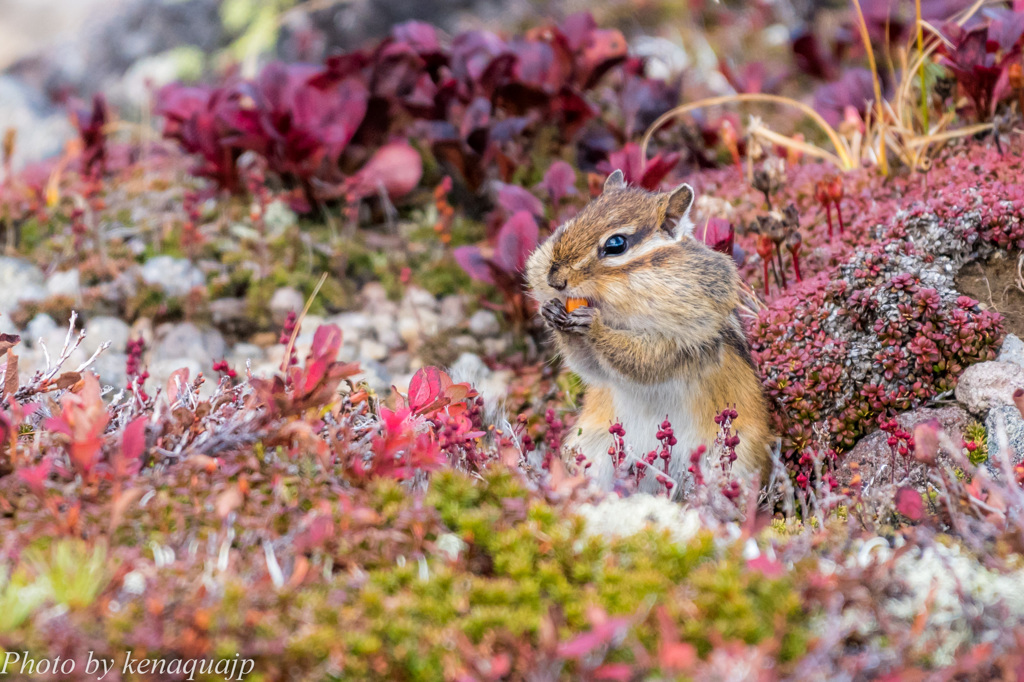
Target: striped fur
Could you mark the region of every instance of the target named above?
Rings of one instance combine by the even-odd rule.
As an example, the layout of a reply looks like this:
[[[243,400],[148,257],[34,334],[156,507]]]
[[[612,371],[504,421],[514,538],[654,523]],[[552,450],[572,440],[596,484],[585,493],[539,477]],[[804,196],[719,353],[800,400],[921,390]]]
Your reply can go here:
[[[639,456],[657,447],[656,426],[668,416],[678,439],[673,474],[680,476],[689,451],[701,444],[710,445],[718,431],[713,417],[727,406],[735,405],[739,416],[734,425],[741,439],[736,466],[741,472],[762,473],[769,459],[768,448],[772,440],[766,403],[737,312],[739,301],[739,275],[730,257],[711,250],[693,238],[688,213],[694,194],[686,184],[669,193],[652,193],[610,180],[604,192],[536,249],[527,263],[527,276],[534,296],[542,304],[574,297],[587,299],[589,307],[548,317],[557,347],[568,365],[588,384],[577,432],[564,444],[567,450],[579,449],[592,464],[590,471],[605,487],[611,484],[613,472],[607,450],[612,441],[607,429],[615,420],[624,424],[627,445]],[[625,234],[630,247],[622,255],[600,257],[602,244],[613,234]]]

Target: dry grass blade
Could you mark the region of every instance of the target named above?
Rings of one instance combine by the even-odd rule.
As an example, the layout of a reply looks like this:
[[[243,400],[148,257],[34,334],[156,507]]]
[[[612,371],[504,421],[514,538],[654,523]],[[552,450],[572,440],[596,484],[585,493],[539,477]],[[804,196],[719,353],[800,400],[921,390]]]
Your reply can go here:
[[[641,143],[641,160],[646,163],[648,146],[654,133],[666,123],[687,113],[698,109],[740,102],[755,102],[780,104],[795,107],[815,122],[831,141],[836,151],[835,156],[839,162],[837,166],[843,170],[850,170],[856,167],[856,163],[850,156],[849,151],[836,130],[817,112],[809,106],[791,98],[763,93],[743,93],[745,94],[728,95],[703,99],[673,108],[658,118],[646,131]]]
[[[877,67],[874,53],[867,27],[859,0],[853,0],[858,19],[861,35],[868,58],[874,92],[877,115],[880,128],[878,157],[880,169],[883,175],[888,175],[888,167],[885,143],[885,124],[883,114],[883,102],[880,82],[877,71]]]
[[[315,298],[328,277],[328,273],[324,272],[314,289],[308,298],[302,311],[296,320],[295,325],[289,338],[281,368],[282,371],[287,371],[294,347],[295,341],[301,327],[301,323],[307,315]]]

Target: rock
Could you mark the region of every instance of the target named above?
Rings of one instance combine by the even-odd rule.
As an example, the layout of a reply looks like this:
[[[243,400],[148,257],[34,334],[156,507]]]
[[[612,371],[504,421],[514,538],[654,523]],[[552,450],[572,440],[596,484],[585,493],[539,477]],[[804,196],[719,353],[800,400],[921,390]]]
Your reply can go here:
[[[398,330],[397,323],[394,315],[385,313],[376,313],[372,318],[372,322],[377,340],[389,348],[394,349],[403,346],[402,339],[399,335]]]
[[[364,339],[360,342],[359,349],[359,358],[377,361],[384,361],[388,356],[388,348],[379,342],[368,339]]]
[[[7,320],[2,329],[7,332],[14,330],[10,328],[9,317],[10,313],[16,309],[21,302],[29,300],[42,300],[46,298],[45,279],[43,272],[36,266],[26,261],[16,258],[4,256],[0,256],[0,315],[0,319]]]
[[[66,141],[74,137],[74,131],[65,111],[48,103],[43,95],[23,80],[11,75],[0,75],[0,101],[3,105],[0,109],[0,132],[12,128],[18,132],[13,157],[13,169],[19,170],[31,163],[35,163],[60,153]]]
[[[336,325],[343,331],[343,339],[347,341],[367,335],[373,328],[373,322],[368,314],[361,312],[346,312],[327,318],[327,323]]]
[[[98,357],[90,367],[98,376],[102,385],[108,385],[117,389],[124,388],[127,384],[127,374],[126,370],[127,356],[124,352],[113,352],[109,349]]]
[[[1024,368],[1024,342],[1020,338],[1013,334],[1008,334],[1005,338],[996,361],[1015,364]]]
[[[503,355],[508,349],[508,341],[503,338],[487,338],[489,339],[484,339],[482,343],[484,354],[490,357],[497,357]]]
[[[300,291],[292,287],[281,287],[274,292],[269,303],[269,308],[275,325],[283,325],[289,313],[293,312],[297,315],[302,311],[305,305],[305,298]],[[305,320],[303,324],[304,329],[309,326]]]
[[[392,303],[389,299],[385,287],[380,282],[370,282],[363,286],[360,292],[360,295],[368,308],[376,309],[377,306]]]
[[[426,337],[436,334],[439,326],[437,313],[429,309],[411,309],[404,306],[397,322],[397,328],[398,334],[406,345],[413,348],[418,347]]]
[[[81,300],[80,274],[77,269],[55,272],[47,276],[45,285],[48,296],[65,296],[73,298],[76,302]]]
[[[993,468],[997,467],[998,460],[994,460],[998,449],[1004,446],[1008,447],[1011,463],[1015,465],[1024,461],[1024,418],[1016,406],[999,405],[991,408],[985,422],[989,458],[988,462]]]
[[[403,375],[409,372],[411,361],[411,354],[407,352],[394,352],[389,354],[384,362],[385,366],[392,375]]]
[[[499,416],[495,412],[508,393],[508,386],[513,374],[510,370],[492,371],[477,354],[469,353],[463,353],[449,369],[449,374],[455,383],[468,382],[483,397],[486,407],[492,412],[491,417]]]
[[[41,313],[35,316],[27,325],[23,335],[23,342],[29,347],[37,347],[39,340],[48,338],[53,334],[60,330],[60,326],[48,315]]]
[[[163,255],[151,258],[144,263],[140,270],[141,277],[147,284],[161,289],[171,296],[186,296],[193,288],[205,285],[205,278],[202,272],[187,259]]]
[[[224,332],[238,336],[246,336],[257,328],[255,321],[249,313],[247,301],[243,298],[223,298],[214,300],[209,303],[209,308],[213,324]]]
[[[293,210],[284,202],[280,200],[274,200],[267,206],[263,215],[263,219],[269,236],[273,238],[279,237],[286,231],[293,226],[297,224],[297,216]]]
[[[85,326],[86,337],[83,341],[82,346],[90,355],[105,341],[110,341],[111,345],[104,354],[125,352],[130,335],[130,328],[125,322],[118,318],[110,316],[100,316],[89,319]]]
[[[850,451],[841,456],[841,461],[837,473],[840,485],[847,486],[855,472],[860,474],[863,481],[869,484],[878,472],[889,472],[892,464],[892,454],[887,442],[889,436],[885,431],[877,430],[860,439]],[[957,404],[939,408],[923,407],[900,414],[896,417],[902,429],[912,433],[916,425],[934,420],[938,421],[953,443],[958,444],[963,440],[963,431],[972,420],[970,414]]]
[[[153,363],[171,359],[192,361],[195,367],[209,372],[213,363],[225,357],[227,349],[224,339],[217,330],[210,328],[201,329],[191,323],[175,324],[162,335],[158,334],[159,342],[153,350]]]
[[[254,344],[246,343],[239,343],[229,350],[228,357],[229,363],[233,363],[243,367],[246,361],[258,362],[263,360],[266,354],[264,349]]]
[[[482,309],[475,312],[470,318],[468,324],[470,332],[475,336],[479,338],[485,338],[498,336],[501,332],[501,326],[497,316],[493,311]]]
[[[589,536],[602,536],[609,539],[630,536],[650,527],[660,531],[668,531],[677,543],[685,544],[691,541],[702,528],[699,511],[693,508],[687,508],[665,497],[641,493],[637,493],[626,497],[607,496],[597,503],[581,504],[576,511],[585,521],[585,534]]]
[[[467,300],[465,296],[456,294],[444,297],[440,302],[439,311],[439,319],[438,324],[441,331],[459,326],[466,319],[466,302]]]
[[[967,368],[959,378],[955,393],[957,400],[973,413],[982,417],[991,407],[998,405],[1013,405],[1013,394],[1016,389],[1024,389],[1024,367],[1008,362],[989,361],[976,364]]]

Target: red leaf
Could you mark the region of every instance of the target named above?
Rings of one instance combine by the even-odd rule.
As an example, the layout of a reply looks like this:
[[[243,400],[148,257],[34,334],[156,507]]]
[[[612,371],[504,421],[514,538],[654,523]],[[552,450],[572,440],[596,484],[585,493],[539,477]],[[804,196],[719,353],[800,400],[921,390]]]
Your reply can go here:
[[[127,425],[124,430],[122,437],[122,454],[125,460],[132,461],[139,459],[143,453],[146,445],[145,434],[145,429],[146,417],[138,417]]]
[[[562,198],[576,193],[576,174],[571,165],[564,161],[559,160],[553,163],[548,169],[541,183],[536,186],[547,192],[552,202],[556,204],[560,202]]]
[[[608,663],[600,666],[592,671],[592,678],[595,680],[630,680],[633,676],[633,667],[624,663]]]
[[[510,214],[525,211],[537,217],[542,217],[544,212],[542,203],[539,199],[527,190],[517,185],[499,183],[498,198],[498,204]]]
[[[539,228],[533,217],[527,211],[519,211],[512,216],[502,227],[498,235],[494,262],[508,273],[517,273],[522,271],[531,252],[536,248],[539,238]]]
[[[785,568],[780,562],[773,560],[762,554],[755,558],[747,561],[748,568],[762,573],[765,577],[772,578],[777,578],[781,576],[785,573]]]
[[[453,252],[453,256],[461,268],[473,279],[488,284],[494,284],[495,280],[479,247],[475,246],[463,246],[456,248]]]
[[[342,331],[337,325],[321,325],[316,330],[310,352],[310,354],[314,359],[329,362],[335,361],[341,346],[342,340]]]
[[[44,492],[44,483],[49,474],[52,469],[52,462],[47,458],[34,467],[24,467],[17,469],[18,477],[37,495],[41,496]]]
[[[422,176],[422,161],[418,152],[406,142],[398,142],[382,146],[361,169],[345,183],[345,189],[351,199],[373,196],[383,190],[391,200],[401,198],[417,187]]]
[[[912,487],[908,486],[904,486],[899,488],[895,496],[895,503],[897,511],[908,518],[913,521],[920,521],[924,515],[924,507],[922,498],[919,492]]]

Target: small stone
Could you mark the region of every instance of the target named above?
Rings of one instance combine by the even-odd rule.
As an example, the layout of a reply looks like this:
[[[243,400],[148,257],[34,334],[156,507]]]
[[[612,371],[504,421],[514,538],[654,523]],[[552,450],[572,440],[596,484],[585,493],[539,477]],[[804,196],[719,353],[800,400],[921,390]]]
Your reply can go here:
[[[403,375],[409,371],[411,360],[411,354],[407,352],[395,352],[387,354],[389,355],[384,361],[384,365],[392,375]]]
[[[292,287],[281,287],[275,291],[270,300],[269,305],[269,309],[275,324],[280,326],[284,323],[290,312],[294,312],[297,316],[305,306],[305,299],[301,292]],[[305,321],[303,326],[306,326]]]
[[[461,334],[454,337],[449,341],[452,347],[460,351],[474,353],[478,351],[480,347],[480,342],[475,338],[468,334]]]
[[[90,355],[106,341],[111,341],[107,353],[121,353],[125,352],[130,333],[130,328],[127,323],[118,318],[110,316],[100,316],[89,319],[85,326],[86,337],[83,341],[82,346]]]
[[[421,287],[414,286],[407,287],[403,296],[402,306],[419,310],[426,310],[437,311],[439,308],[439,303],[435,296]]]
[[[386,303],[390,303],[385,287],[380,282],[370,282],[365,285],[359,293],[369,308]]]
[[[264,349],[256,345],[248,343],[239,343],[230,349],[226,358],[230,366],[243,377],[247,361],[254,365],[263,361],[266,355]]]
[[[80,272],[76,269],[51,273],[46,279],[46,288],[48,296],[67,296],[77,301],[81,298],[80,279]]]
[[[475,336],[480,338],[495,337],[501,333],[501,326],[497,316],[493,311],[482,309],[475,312],[470,318],[468,324],[470,332]]]
[[[346,312],[327,318],[327,323],[336,325],[342,330],[344,339],[348,339],[355,336],[362,336],[368,333],[374,327],[370,317],[366,314],[362,312]]]
[[[501,356],[507,351],[509,345],[507,340],[503,338],[487,338],[482,341],[483,350],[485,355],[492,357]]]
[[[187,296],[193,288],[205,286],[205,278],[202,272],[187,259],[163,255],[151,258],[144,263],[140,270],[141,277],[148,285],[160,288],[171,296]]]
[[[870,483],[879,471],[888,472],[894,463],[891,450],[887,443],[889,434],[877,428],[876,430],[860,439],[852,449],[841,457],[837,475],[840,485],[849,486],[853,473],[852,464],[857,464],[857,471],[865,483]],[[952,405],[935,409],[923,407],[896,415],[901,428],[913,434],[916,425],[936,420],[953,443],[959,444],[963,438],[963,431],[972,420],[968,412],[958,405]],[[900,466],[904,462],[898,461],[895,465]],[[923,484],[923,480],[913,482]]]
[[[388,357],[388,348],[381,343],[368,339],[364,339],[360,342],[359,351],[359,357],[376,361],[382,361]]]
[[[999,405],[994,407],[990,410],[985,422],[989,458],[988,463],[993,467],[998,466],[994,460],[998,448],[1004,445],[1008,446],[1011,462],[1014,466],[1024,461],[1024,418],[1016,406]],[[1000,430],[1000,421],[1002,426]]]
[[[127,384],[127,374],[126,370],[127,360],[127,354],[120,352],[113,352],[109,349],[99,355],[90,367],[98,376],[101,384],[111,386],[117,389],[124,388]]]
[[[1013,394],[1016,389],[1024,389],[1024,367],[1008,362],[989,361],[976,364],[967,368],[959,378],[955,393],[957,400],[973,413],[982,416],[992,407],[998,405],[1013,405]]]
[[[999,354],[996,360],[998,362],[1005,362],[1015,364],[1024,368],[1024,342],[1020,338],[1013,334],[1008,334],[1005,338]]]
[[[438,314],[425,308],[417,310],[404,309],[400,315],[397,324],[397,331],[402,340],[406,345],[414,348],[419,346],[423,339],[437,333],[438,326]]]
[[[393,315],[383,314],[375,314],[372,318],[373,327],[378,341],[386,346],[390,348],[398,348],[402,346],[402,340],[398,332],[396,320]]]
[[[154,351],[154,363],[166,359],[189,359],[198,367],[209,371],[213,363],[224,358],[227,348],[224,339],[217,330],[210,328],[201,329],[191,323],[186,322],[174,325],[162,335]]]
[[[37,347],[39,339],[47,338],[52,334],[60,329],[59,325],[50,316],[43,313],[39,313],[27,324],[23,337],[23,342],[30,347]]]
[[[439,311],[439,319],[438,324],[440,330],[447,330],[458,326],[466,319],[466,297],[457,294],[444,297],[441,301]]]
[[[209,308],[213,324],[223,331],[240,336],[244,336],[256,329],[255,321],[249,312],[247,301],[243,298],[223,298],[214,300],[209,303]]]
[[[21,302],[29,300],[42,300],[46,298],[45,279],[42,270],[27,261],[12,257],[2,256],[0,260],[0,315],[0,319],[9,320],[10,313],[17,308]]]

